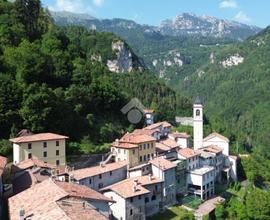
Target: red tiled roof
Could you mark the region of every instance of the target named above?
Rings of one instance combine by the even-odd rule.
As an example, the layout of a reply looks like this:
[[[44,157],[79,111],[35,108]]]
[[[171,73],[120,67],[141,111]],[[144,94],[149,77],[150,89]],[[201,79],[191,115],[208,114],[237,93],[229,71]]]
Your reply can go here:
[[[65,182],[61,182],[55,181],[55,184],[62,189],[67,193],[68,193],[70,197],[82,198],[87,199],[104,201],[111,202],[113,202],[113,200],[94,190],[86,186],[82,185],[69,183]]]
[[[115,192],[119,195],[124,198],[128,198],[140,195],[149,193],[150,191],[143,186],[153,184],[164,182],[162,180],[156,177],[151,177],[151,180],[149,176],[137,176],[139,177],[130,178],[117,183],[101,189],[101,191],[104,191],[111,190]],[[134,190],[135,181],[137,181],[136,190]]]
[[[38,133],[40,134],[36,134],[25,136],[19,137],[11,139],[10,140],[11,142],[16,143],[22,143],[33,142],[44,141],[55,140],[68,139],[68,137],[66,136],[56,134],[52,133]]]
[[[166,170],[171,169],[176,167],[176,164],[172,163],[172,162],[161,157],[158,157],[154,159],[149,161],[150,163],[159,168],[163,170]]]
[[[216,132],[214,132],[212,133],[206,137],[205,137],[203,141],[207,141],[213,138],[217,137],[227,142],[229,142],[229,139],[226,137]]]
[[[129,149],[134,148],[138,148],[138,145],[136,144],[127,143],[123,143],[118,141],[116,141],[112,143],[112,147],[121,148]]]
[[[156,141],[157,140],[153,137],[148,135],[142,134],[143,135],[138,135],[131,133],[127,133],[118,141],[120,142],[127,143],[138,144],[143,143]]]
[[[95,208],[90,206],[91,205],[87,203],[83,204],[83,203],[79,201],[75,201],[63,200],[64,201],[59,201],[57,202],[58,206],[62,209],[71,220],[76,220],[80,219],[85,220],[107,220],[108,218],[103,215],[97,211],[96,212]]]
[[[127,168],[127,162],[125,161],[121,161],[117,162],[106,164],[102,166],[97,166],[86,168],[75,170],[71,172],[70,172],[76,180],[80,180],[89,177],[94,176],[108,172],[116,170],[122,168],[126,166]]]
[[[155,129],[161,126],[166,127],[172,127],[172,125],[166,121],[161,122],[155,123],[144,128],[145,129],[150,130]]]
[[[196,156],[200,154],[199,152],[194,150],[190,148],[182,148],[184,149],[180,149],[178,152],[178,155],[179,153],[182,157],[186,158],[190,158]]]
[[[16,172],[22,170],[24,170],[34,167],[46,168],[51,169],[53,169],[57,167],[51,164],[45,163],[43,161],[36,159],[26,159],[28,160],[21,161],[21,162],[17,164],[12,166],[12,172]]]
[[[136,129],[131,133],[137,135],[142,135],[142,134],[146,135],[150,135],[150,136],[154,134],[156,132],[161,133],[159,131],[154,129],[155,130],[150,130],[140,129]]]
[[[188,138],[191,136],[189,135],[185,132],[180,132],[182,133],[176,132],[174,133],[168,134],[171,136],[175,138]]]
[[[163,144],[159,142],[156,143],[156,148],[157,152],[165,152],[171,150],[171,148],[166,145]]]
[[[152,109],[144,109],[144,113],[146,114],[150,113],[151,114],[155,111]]]
[[[159,142],[167,146],[171,149],[177,148],[181,146],[175,141],[171,139],[167,138],[168,139],[162,140]]]
[[[63,199],[71,199],[71,197],[81,197],[84,199],[96,199],[104,201],[111,201],[110,199],[95,191],[85,186],[78,185],[66,183],[60,183],[49,179],[37,184],[26,190],[8,199],[9,210],[9,214],[10,220],[18,220],[19,212],[21,208],[25,211],[25,216],[29,216],[33,219],[46,220],[68,220],[73,219],[66,210],[57,204],[57,202]],[[77,211],[80,212],[84,212],[84,208]]]
[[[212,145],[202,148],[202,150],[207,151],[213,153],[219,153],[223,151],[223,148],[219,147],[215,145]]]

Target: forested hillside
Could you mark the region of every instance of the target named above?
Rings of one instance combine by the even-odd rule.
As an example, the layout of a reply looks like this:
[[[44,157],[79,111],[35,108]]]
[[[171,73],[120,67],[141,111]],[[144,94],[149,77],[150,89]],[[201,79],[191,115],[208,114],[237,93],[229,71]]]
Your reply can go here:
[[[0,5],[0,117],[0,138],[5,139],[15,135],[20,129],[25,128],[35,132],[55,132],[71,136],[70,142],[81,142],[88,144],[89,149],[94,150],[96,144],[110,142],[115,138],[120,136],[130,125],[125,116],[121,113],[120,109],[129,102],[131,98],[137,97],[145,106],[155,108],[158,118],[161,113],[163,118],[170,119],[174,117],[175,112],[184,113],[191,110],[189,100],[179,96],[149,72],[137,73],[136,72],[119,74],[110,72],[105,64],[107,60],[115,57],[115,53],[112,49],[112,42],[121,39],[110,33],[99,33],[79,27],[58,27],[54,25],[47,11],[41,8],[39,0],[18,0],[13,3],[1,0]],[[11,153],[7,141],[1,141],[1,152],[6,155]],[[101,56],[101,60],[92,58]]]
[[[209,117],[213,128],[217,130],[221,130],[231,138],[235,145],[235,151],[239,146],[239,150],[251,150],[251,147],[255,147],[259,145],[269,146],[270,138],[270,116],[269,112],[270,102],[270,65],[269,61],[270,51],[270,29],[268,28],[255,36],[250,38],[243,42],[227,46],[221,49],[212,49],[213,54],[212,59],[203,65],[186,80],[180,83],[179,87],[186,95],[193,94],[200,94],[204,99],[206,106],[206,113]]]

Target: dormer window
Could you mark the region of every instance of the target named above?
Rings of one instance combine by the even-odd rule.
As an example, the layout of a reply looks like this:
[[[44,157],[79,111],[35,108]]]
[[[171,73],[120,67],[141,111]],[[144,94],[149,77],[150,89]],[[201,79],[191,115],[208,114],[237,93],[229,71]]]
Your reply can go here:
[[[196,116],[200,116],[200,110],[198,108],[196,111]]]

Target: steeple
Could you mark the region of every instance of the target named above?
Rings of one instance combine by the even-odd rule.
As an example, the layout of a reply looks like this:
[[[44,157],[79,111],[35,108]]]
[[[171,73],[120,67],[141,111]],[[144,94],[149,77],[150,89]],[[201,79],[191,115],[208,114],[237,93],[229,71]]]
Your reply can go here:
[[[193,107],[193,130],[194,146],[194,150],[196,150],[202,147],[203,145],[203,106],[202,102],[199,97],[197,97],[194,102]]]

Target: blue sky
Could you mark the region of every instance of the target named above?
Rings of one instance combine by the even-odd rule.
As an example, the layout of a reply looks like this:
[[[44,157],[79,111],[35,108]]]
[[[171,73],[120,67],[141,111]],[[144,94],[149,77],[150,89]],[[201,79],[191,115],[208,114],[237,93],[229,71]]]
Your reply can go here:
[[[235,20],[243,23],[265,27],[270,25],[270,15],[269,11],[270,7],[270,0],[42,0],[43,5],[54,11],[69,11],[79,13],[87,13],[98,18],[122,18],[134,20],[139,23],[143,24],[158,25],[163,20],[171,18],[184,12],[191,12],[200,15],[207,15],[214,16],[219,18]]]

